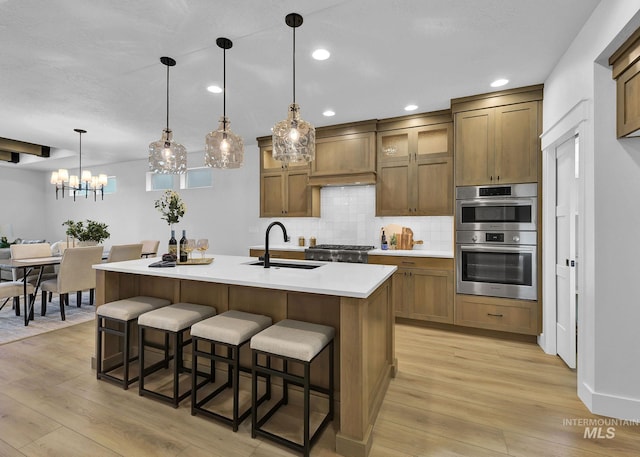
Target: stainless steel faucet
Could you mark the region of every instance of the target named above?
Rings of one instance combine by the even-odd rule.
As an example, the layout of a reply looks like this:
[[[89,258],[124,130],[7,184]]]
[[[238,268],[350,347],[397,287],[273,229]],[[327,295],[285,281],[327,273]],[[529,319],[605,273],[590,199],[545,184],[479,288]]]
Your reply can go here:
[[[259,260],[263,260],[264,264],[264,268],[270,268],[269,240],[269,236],[271,228],[275,225],[280,226],[283,232],[284,240],[286,242],[290,241],[289,240],[286,229],[281,222],[275,221],[277,222],[273,222],[267,227],[265,237],[265,252],[263,256],[259,257]]]

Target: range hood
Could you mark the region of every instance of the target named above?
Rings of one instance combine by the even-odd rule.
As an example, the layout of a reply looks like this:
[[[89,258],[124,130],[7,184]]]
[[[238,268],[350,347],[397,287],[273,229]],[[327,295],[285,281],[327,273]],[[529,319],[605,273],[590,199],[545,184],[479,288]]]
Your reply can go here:
[[[318,127],[316,131],[316,158],[310,165],[310,172],[308,185],[313,187],[334,186],[368,185],[376,183],[376,120],[369,120],[356,122],[325,127]]]

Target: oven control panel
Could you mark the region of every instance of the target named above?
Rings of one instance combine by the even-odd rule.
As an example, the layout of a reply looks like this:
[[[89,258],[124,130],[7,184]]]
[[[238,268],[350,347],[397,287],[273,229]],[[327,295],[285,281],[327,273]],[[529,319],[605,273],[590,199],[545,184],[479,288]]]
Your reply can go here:
[[[537,234],[533,231],[456,231],[456,244],[481,244],[524,245],[537,245]]]

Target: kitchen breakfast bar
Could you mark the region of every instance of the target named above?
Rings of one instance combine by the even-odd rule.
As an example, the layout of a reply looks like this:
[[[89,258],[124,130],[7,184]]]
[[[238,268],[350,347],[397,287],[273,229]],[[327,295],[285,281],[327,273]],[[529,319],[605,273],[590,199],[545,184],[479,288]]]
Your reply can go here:
[[[368,455],[372,441],[372,429],[390,381],[397,369],[394,346],[394,317],[392,276],[397,267],[384,265],[333,263],[287,260],[285,265],[268,268],[253,264],[258,260],[254,257],[229,256],[217,255],[210,265],[180,265],[169,268],[153,268],[148,266],[159,259],[144,259],[95,265],[97,273],[96,305],[100,306],[111,301],[138,295],[144,295],[170,299],[173,303],[182,302],[196,303],[215,307],[218,314],[231,309],[267,315],[275,322],[287,318],[332,326],[336,329],[335,385],[336,416],[333,423],[336,433],[336,453],[346,456],[361,457]],[[328,357],[320,357],[316,362],[323,366],[312,370],[312,383],[326,385]],[[121,350],[117,340],[107,338],[104,348],[105,357],[115,356]],[[249,366],[249,359],[245,353],[242,364]]]

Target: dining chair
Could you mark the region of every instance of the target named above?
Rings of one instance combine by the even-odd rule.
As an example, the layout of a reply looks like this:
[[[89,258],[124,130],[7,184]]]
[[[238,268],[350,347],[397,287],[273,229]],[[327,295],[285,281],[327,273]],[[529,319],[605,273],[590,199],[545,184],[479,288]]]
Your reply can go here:
[[[111,246],[107,260],[108,263],[111,262],[125,261],[128,260],[140,259],[143,251],[143,246],[142,242],[137,244],[117,245]]]
[[[141,242],[143,246],[142,251],[143,255],[147,257],[152,256],[156,256],[159,247],[160,241],[158,240],[142,240]]]
[[[83,247],[69,248],[65,250],[61,260],[58,275],[56,280],[49,280],[41,282],[41,314],[46,315],[46,292],[52,292],[60,295],[60,309],[61,319],[65,321],[65,305],[69,305],[69,292],[77,291],[77,307],[81,307],[82,291],[89,290],[90,294],[90,304],[93,304],[94,293],[96,285],[96,274],[91,265],[102,263],[103,246],[92,246],[90,247]]]
[[[44,243],[22,244],[14,244],[10,246],[11,259],[18,260],[33,258],[50,257],[52,254],[50,243]],[[53,267],[45,267],[42,278],[43,280],[47,279],[55,279],[56,275]],[[13,282],[22,278],[17,276],[20,273],[18,269],[13,269]],[[37,274],[28,275],[28,280],[32,283],[37,280]]]

